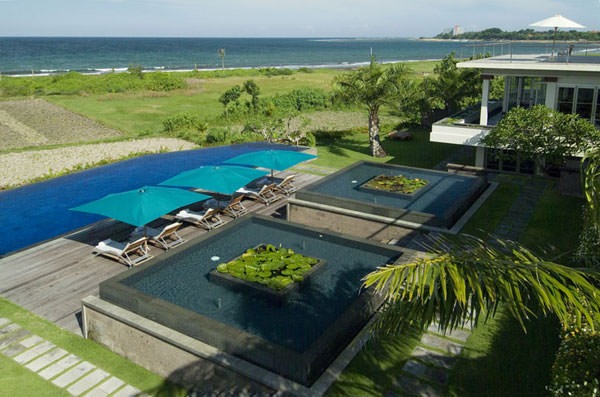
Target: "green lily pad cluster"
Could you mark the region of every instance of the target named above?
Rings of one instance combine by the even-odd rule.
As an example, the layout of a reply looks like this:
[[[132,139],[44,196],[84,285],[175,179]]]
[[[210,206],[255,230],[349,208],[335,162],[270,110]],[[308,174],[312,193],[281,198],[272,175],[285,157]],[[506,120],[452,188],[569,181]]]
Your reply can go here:
[[[261,284],[275,290],[280,290],[293,283],[304,280],[304,275],[315,265],[320,261],[316,258],[308,257],[294,252],[293,250],[274,246],[269,244],[249,249],[239,257],[227,263],[218,264],[217,271],[221,273],[225,273],[240,279]]]
[[[408,178],[402,175],[398,175],[394,176],[390,175],[379,175],[366,183],[365,186],[375,189],[383,190],[391,192],[406,194],[410,194],[427,185],[429,181],[417,178]]]

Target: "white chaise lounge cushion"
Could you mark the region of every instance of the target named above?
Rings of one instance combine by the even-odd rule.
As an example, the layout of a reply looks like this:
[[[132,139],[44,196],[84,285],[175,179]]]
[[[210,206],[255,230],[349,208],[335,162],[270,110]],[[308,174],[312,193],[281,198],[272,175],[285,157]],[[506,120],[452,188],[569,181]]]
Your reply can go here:
[[[186,219],[191,219],[195,220],[199,222],[203,221],[205,216],[206,212],[202,213],[192,211],[188,209],[186,209],[179,211],[179,212],[176,216],[177,218]]]
[[[99,242],[95,248],[99,251],[110,253],[120,256],[122,255],[123,251],[127,244],[118,242],[111,239],[108,239],[103,241]]]

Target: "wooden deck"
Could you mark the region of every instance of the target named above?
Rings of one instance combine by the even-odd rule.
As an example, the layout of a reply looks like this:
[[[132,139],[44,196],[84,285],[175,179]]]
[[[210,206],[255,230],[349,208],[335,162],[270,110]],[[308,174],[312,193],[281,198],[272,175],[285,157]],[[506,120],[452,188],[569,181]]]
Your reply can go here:
[[[93,248],[99,241],[109,237],[114,239],[125,238],[131,230],[131,226],[112,220],[99,222],[84,229],[16,253],[0,260],[0,296],[72,332],[81,335],[80,321],[81,301],[86,296],[99,294],[99,283],[129,269],[125,266],[108,258],[91,255]],[[246,199],[243,203],[253,212],[268,215],[278,216],[278,212],[288,201],[284,198],[267,207],[255,201]],[[208,231],[192,226],[184,226],[180,233],[185,240],[199,236]],[[297,174],[296,185],[303,188],[321,177],[307,174]],[[159,257],[164,254],[163,250],[153,246],[151,252],[154,257]],[[168,215],[157,221],[165,223],[172,220],[172,215]],[[283,172],[275,176],[283,178],[290,172]]]

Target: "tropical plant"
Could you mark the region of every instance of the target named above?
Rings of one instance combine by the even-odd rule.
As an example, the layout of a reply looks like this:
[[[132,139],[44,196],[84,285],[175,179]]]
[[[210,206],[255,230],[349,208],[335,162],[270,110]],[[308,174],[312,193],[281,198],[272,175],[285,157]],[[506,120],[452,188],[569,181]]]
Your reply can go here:
[[[224,105],[225,111],[225,115],[228,116],[228,105],[232,102],[237,103],[241,95],[242,91],[241,87],[238,84],[226,90],[219,98],[219,101]]]
[[[257,112],[259,107],[259,99],[260,89],[258,85],[253,81],[255,80],[246,80],[243,85],[243,89],[247,94],[251,96],[251,101],[254,112]]]
[[[272,118],[258,117],[246,123],[241,133],[250,134],[255,134],[260,136],[266,141],[270,143],[279,141],[284,133],[285,126],[283,120],[279,118]]]
[[[600,267],[600,148],[589,153],[582,159],[581,168],[581,178],[582,188],[586,201],[583,217],[584,223],[582,232],[580,238],[580,243],[576,255],[586,266],[596,268]]]
[[[458,69],[454,51],[442,59],[440,63],[435,66],[434,71],[437,75],[435,82],[435,86],[436,96],[442,100],[448,113],[452,114],[465,107],[472,105],[479,100],[481,89],[481,84],[480,73],[478,69]]]
[[[370,148],[371,155],[375,157],[383,157],[387,155],[381,144],[379,133],[379,112],[382,106],[387,105],[395,106],[402,95],[406,90],[406,76],[408,69],[402,65],[393,65],[384,68],[376,62],[373,56],[369,66],[362,67],[355,71],[343,73],[335,78],[338,95],[348,102],[362,105],[368,109],[368,121]]]
[[[536,163],[539,169],[544,169],[546,164],[561,164],[567,156],[575,156],[593,149],[600,143],[600,134],[591,123],[575,114],[565,114],[551,109],[543,105],[538,105],[531,108],[514,107],[501,120],[498,124],[482,141],[486,146],[498,149],[506,149],[514,152],[519,155],[532,158]]]
[[[221,48],[217,50],[217,52],[221,59],[222,67],[222,71],[224,71],[224,60],[226,53],[226,52],[225,48]]]
[[[501,304],[505,306],[526,332],[525,320],[539,315],[546,316],[553,313],[564,326],[574,319],[580,325],[583,317],[590,325],[594,315],[600,312],[600,291],[597,287],[600,277],[598,273],[575,269],[545,260],[516,242],[501,240],[492,236],[485,241],[476,237],[464,235],[451,241],[443,237],[433,244],[431,256],[408,264],[383,266],[364,277],[364,287],[373,289],[385,297],[384,311],[376,327],[380,332],[392,333],[414,326],[426,328],[432,321],[438,321],[442,330],[449,330],[469,322],[473,325],[481,318],[486,319],[494,314]]]

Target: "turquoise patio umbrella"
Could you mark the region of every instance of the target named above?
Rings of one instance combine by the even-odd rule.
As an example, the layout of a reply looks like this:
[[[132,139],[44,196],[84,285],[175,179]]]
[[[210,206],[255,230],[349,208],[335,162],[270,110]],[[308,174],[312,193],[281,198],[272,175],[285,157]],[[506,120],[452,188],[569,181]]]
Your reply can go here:
[[[108,217],[136,226],[143,226],[169,212],[186,205],[210,198],[209,196],[198,193],[176,188],[157,187],[145,186],[138,189],[108,195],[104,197],[77,207],[71,208],[71,210],[102,215]]]
[[[224,163],[231,164],[251,165],[252,166],[259,167],[271,170],[271,178],[273,175],[273,170],[282,171],[302,162],[316,158],[317,156],[301,152],[282,150],[264,150],[243,154],[224,161]]]
[[[183,172],[167,180],[160,183],[161,186],[171,186],[192,187],[214,192],[230,195],[234,193],[238,189],[256,179],[265,176],[268,172],[254,168],[228,165],[210,166],[202,166],[198,168]]]

